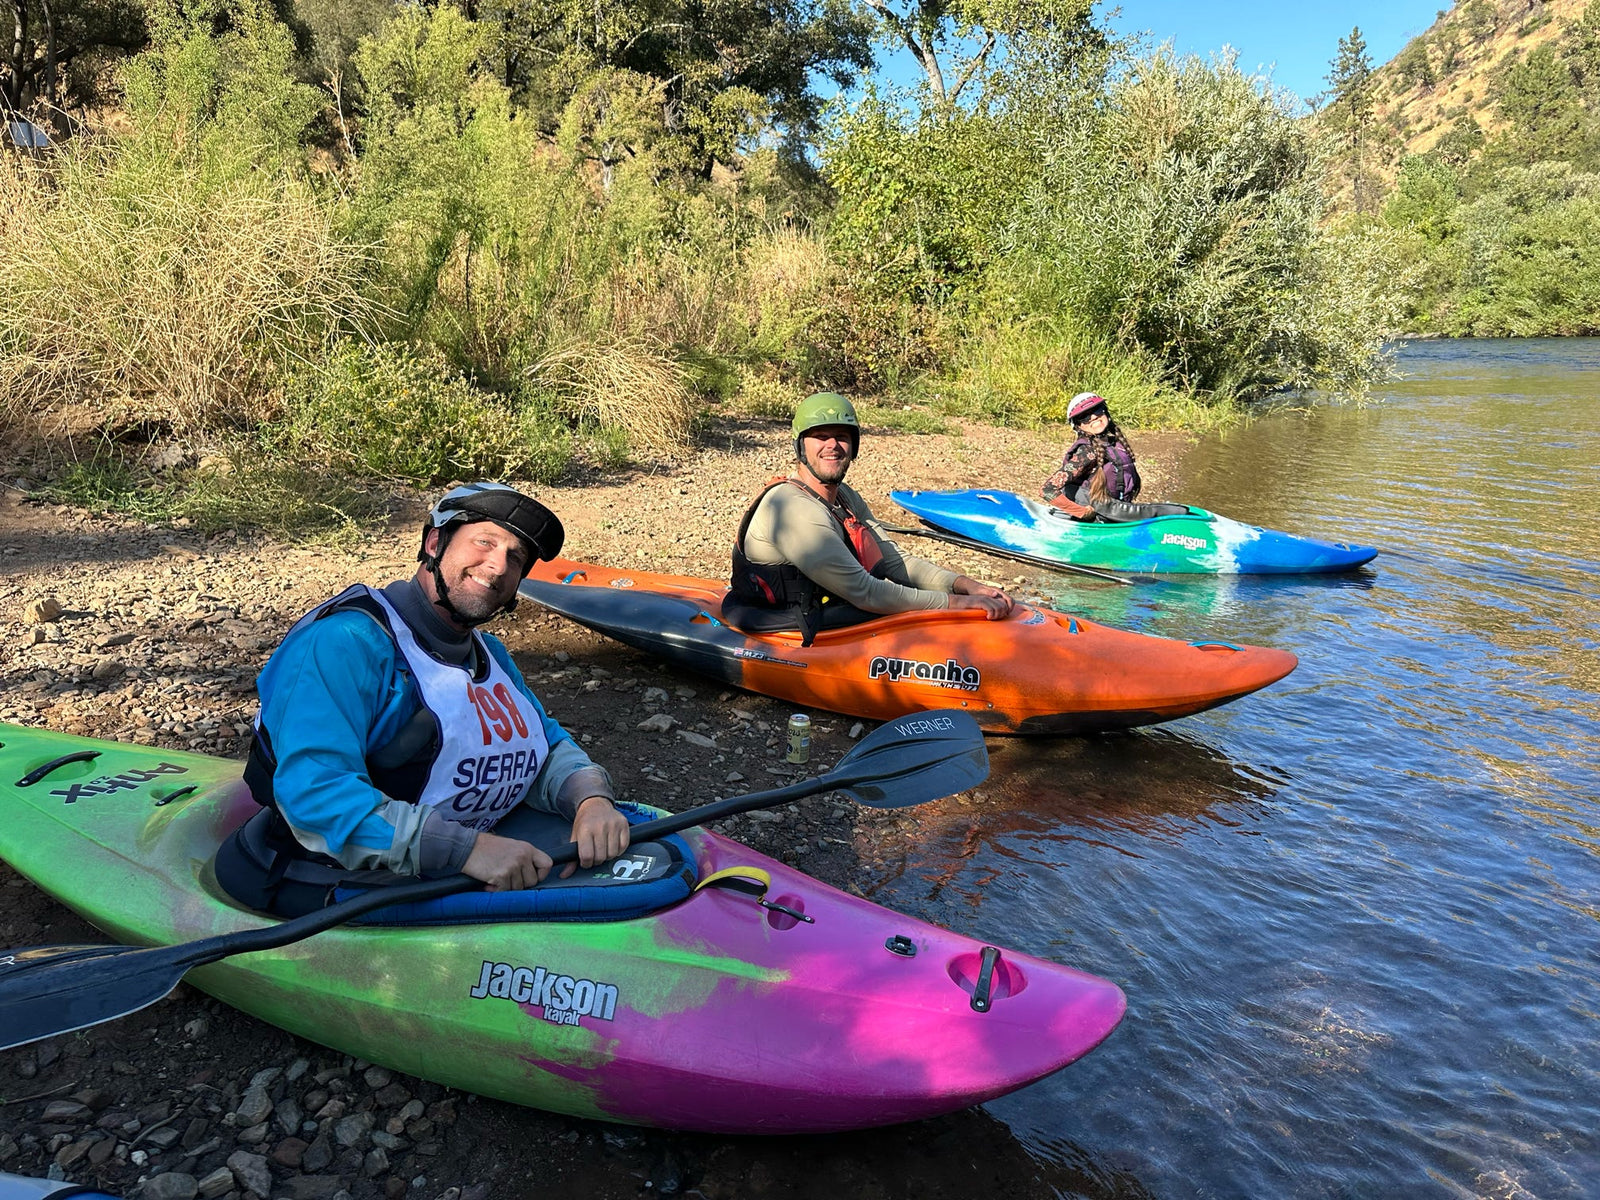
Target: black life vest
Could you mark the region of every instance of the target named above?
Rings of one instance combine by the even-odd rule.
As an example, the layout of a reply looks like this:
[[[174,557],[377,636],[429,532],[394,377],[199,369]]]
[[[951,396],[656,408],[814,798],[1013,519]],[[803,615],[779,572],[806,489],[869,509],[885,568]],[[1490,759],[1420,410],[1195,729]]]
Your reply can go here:
[[[822,502],[852,553],[865,571],[877,578],[886,578],[886,557],[882,545],[869,526],[844,505],[827,499],[799,480],[783,477],[770,481],[746,509],[735,536],[730,577],[730,598],[736,603],[769,610],[790,610],[802,635],[802,645],[809,646],[820,628],[823,607],[834,600],[792,564],[764,564],[752,562],[742,550],[748,527],[763,499],[774,488],[790,483]]]
[[[334,887],[352,885],[377,886],[408,881],[388,870],[352,871],[331,856],[310,850],[300,843],[278,807],[274,790],[276,758],[267,729],[257,722],[242,778],[262,810],[222,842],[214,864],[219,882],[234,898],[255,909],[296,916],[297,912],[277,910],[275,902],[280,889],[299,890],[301,900],[315,892],[323,899],[298,906],[306,911],[330,900]],[[436,717],[422,704],[417,712],[389,744],[374,751],[365,759],[368,776],[375,787],[391,798],[412,804],[417,803],[443,741]],[[395,636],[381,604],[352,588],[354,594],[332,601],[312,619],[321,620],[337,611],[356,610],[371,616],[392,640]],[[480,675],[486,664],[474,639],[473,676]]]

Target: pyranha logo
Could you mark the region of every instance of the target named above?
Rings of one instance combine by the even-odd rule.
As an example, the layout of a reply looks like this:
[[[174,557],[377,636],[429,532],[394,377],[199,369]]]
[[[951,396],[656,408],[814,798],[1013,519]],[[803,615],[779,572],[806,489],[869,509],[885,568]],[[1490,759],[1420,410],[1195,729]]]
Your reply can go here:
[[[150,768],[131,770],[117,775],[101,777],[84,784],[71,784],[65,789],[53,789],[50,794],[63,797],[66,804],[71,804],[82,798],[113,793],[124,790],[133,789],[162,775],[188,773],[188,768],[174,764],[162,762]]]
[[[1197,550],[1205,548],[1207,544],[1204,538],[1168,533],[1163,536],[1161,544],[1173,544],[1180,545],[1189,550]]]
[[[952,689],[974,691],[981,685],[981,675],[977,667],[963,666],[953,659],[933,664],[921,661],[877,656],[872,659],[869,668],[869,678],[875,680],[884,675],[888,676],[890,682],[912,681],[933,684]]]
[[[468,993],[473,999],[500,998],[542,1007],[544,1019],[553,1023],[577,1026],[583,1016],[612,1021],[619,993],[618,986],[551,972],[544,967],[514,967],[509,964],[484,960],[479,981]]]

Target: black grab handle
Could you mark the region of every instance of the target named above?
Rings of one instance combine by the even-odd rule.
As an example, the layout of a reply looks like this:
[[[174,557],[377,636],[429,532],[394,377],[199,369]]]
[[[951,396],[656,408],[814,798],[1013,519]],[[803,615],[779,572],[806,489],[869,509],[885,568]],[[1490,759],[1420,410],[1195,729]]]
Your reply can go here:
[[[971,1001],[971,1008],[980,1013],[988,1012],[992,1005],[991,994],[994,970],[1001,953],[999,948],[987,945],[982,951],[979,975],[975,985]]]
[[[100,750],[83,750],[59,757],[29,772],[16,782],[15,786],[20,787],[32,786],[59,767],[79,761],[90,761],[100,756]]]

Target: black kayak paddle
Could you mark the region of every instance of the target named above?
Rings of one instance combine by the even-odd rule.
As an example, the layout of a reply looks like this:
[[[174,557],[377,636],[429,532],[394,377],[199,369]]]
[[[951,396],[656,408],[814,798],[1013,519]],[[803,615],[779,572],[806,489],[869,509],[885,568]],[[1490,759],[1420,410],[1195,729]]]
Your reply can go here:
[[[909,527],[881,525],[885,532],[897,535],[910,535],[943,542],[990,555],[1022,562],[1061,572],[1077,573],[1100,580],[1125,585],[1137,585],[1135,580],[1094,568],[1078,565],[993,545],[960,535],[929,527]]]
[[[174,989],[187,971],[233,955],[288,945],[391,904],[422,901],[478,888],[482,883],[463,874],[378,888],[356,897],[278,924],[214,936],[173,946],[139,947],[114,945],[37,947],[0,952],[0,1050],[129,1015],[160,1000]],[[725,799],[633,826],[630,841],[641,842],[734,815],[829,791],[839,792],[866,806],[888,809],[913,806],[969,789],[988,777],[988,757],[980,728],[970,714],[955,710],[914,713],[885,723],[856,745],[830,772],[773,789]],[[578,847],[570,843],[549,853],[554,864],[577,861]]]

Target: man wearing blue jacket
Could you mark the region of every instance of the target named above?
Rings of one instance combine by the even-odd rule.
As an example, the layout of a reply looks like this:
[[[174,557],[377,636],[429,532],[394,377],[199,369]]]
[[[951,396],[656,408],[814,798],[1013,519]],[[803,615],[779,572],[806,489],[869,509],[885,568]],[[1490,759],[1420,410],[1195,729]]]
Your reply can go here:
[[[358,584],[300,618],[266,664],[257,682],[262,704],[244,777],[262,811],[225,842],[217,855],[217,878],[236,900],[290,917],[326,904],[336,886],[463,872],[495,890],[533,887],[551,870],[549,856],[527,842],[494,834],[493,826],[519,803],[569,818],[583,867],[603,862],[627,849],[630,825],[614,807],[612,782],[533,696],[502,642],[475,627],[514,607],[518,587],[535,560],[556,556],[564,538],[561,522],[544,506],[504,485],[480,482],[449,491],[428,514],[415,576],[375,590]]]

